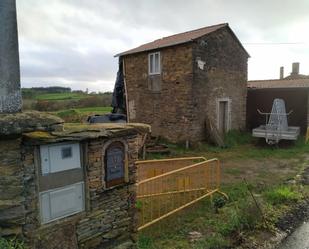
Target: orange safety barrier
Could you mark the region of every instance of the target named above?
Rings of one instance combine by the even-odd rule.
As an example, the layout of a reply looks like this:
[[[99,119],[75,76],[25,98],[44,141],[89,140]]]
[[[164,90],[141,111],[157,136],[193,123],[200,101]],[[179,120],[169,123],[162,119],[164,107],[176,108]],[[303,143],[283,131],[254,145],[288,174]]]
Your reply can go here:
[[[143,161],[136,162],[137,166],[139,182],[137,184],[137,207],[139,211],[139,219],[138,230],[145,228],[179,211],[200,200],[217,192],[227,197],[226,195],[219,190],[221,178],[220,173],[220,163],[218,159],[207,160],[202,157],[196,157],[194,158],[185,158]],[[154,176],[147,178],[148,172],[154,172]],[[150,170],[156,170],[156,165],[159,165],[157,173]],[[196,160],[201,162],[191,164]]]

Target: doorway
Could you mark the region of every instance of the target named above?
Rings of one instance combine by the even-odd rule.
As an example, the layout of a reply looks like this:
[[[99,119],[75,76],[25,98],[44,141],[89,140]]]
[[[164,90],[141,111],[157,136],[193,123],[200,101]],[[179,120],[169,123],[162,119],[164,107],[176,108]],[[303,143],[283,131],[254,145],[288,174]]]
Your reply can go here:
[[[223,135],[224,134],[228,131],[230,127],[229,126],[230,120],[229,113],[229,99],[219,99],[218,101],[217,108],[218,106],[217,113],[217,126],[220,133],[221,134]]]

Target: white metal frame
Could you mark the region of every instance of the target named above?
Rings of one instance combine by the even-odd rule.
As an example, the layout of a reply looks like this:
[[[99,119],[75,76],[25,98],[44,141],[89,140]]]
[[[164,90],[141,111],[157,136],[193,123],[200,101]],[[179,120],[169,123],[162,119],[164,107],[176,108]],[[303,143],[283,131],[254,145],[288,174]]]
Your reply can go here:
[[[41,224],[45,224],[71,216],[81,212],[85,211],[85,183],[83,182],[79,182],[75,183],[62,187],[46,190],[48,191],[43,191],[39,193],[39,200],[40,212],[39,210],[40,216]],[[49,219],[51,220],[44,221],[43,213],[43,209],[42,196],[45,194],[49,194],[56,191],[63,190],[71,187],[75,185],[81,185],[82,187],[82,193],[81,191],[82,197],[82,201],[83,205],[80,210],[77,210],[67,214],[55,218]]]
[[[219,125],[220,119],[219,113],[220,111],[220,102],[227,102],[227,119],[226,126],[227,124],[226,131],[232,130],[231,129],[231,106],[232,102],[231,98],[227,97],[223,97],[225,98],[217,98],[216,105],[216,109],[217,129],[219,129],[220,123]]]
[[[79,142],[59,142],[61,143],[56,143],[44,145],[41,145],[40,148],[39,153],[40,151],[40,165],[42,176],[47,176],[48,174],[60,172],[73,169],[82,168],[81,161],[82,160],[81,155],[81,151]],[[79,159],[78,157],[79,162],[76,165],[69,168],[63,170],[51,171],[51,164],[50,160],[51,156],[50,153],[50,149],[51,147],[55,147],[66,146],[73,146],[78,145],[79,149]],[[44,164],[42,156],[43,150],[46,150],[47,148],[48,158],[48,162],[49,168],[44,168]],[[63,159],[61,160],[65,160],[67,159]]]
[[[149,53],[148,56],[148,71],[149,75],[156,75],[161,74],[161,57],[160,52],[152,52],[154,53]],[[158,72],[151,72],[150,62],[152,60],[150,59],[153,54],[153,65],[155,65],[155,56],[157,53],[159,58],[158,65]]]

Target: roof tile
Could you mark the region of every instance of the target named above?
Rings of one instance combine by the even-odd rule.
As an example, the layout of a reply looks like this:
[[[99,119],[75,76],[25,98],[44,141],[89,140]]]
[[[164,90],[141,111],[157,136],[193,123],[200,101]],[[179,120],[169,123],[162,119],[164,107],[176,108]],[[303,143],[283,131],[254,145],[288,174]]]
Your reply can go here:
[[[228,26],[228,24],[226,23],[221,23],[223,24],[219,24],[198,29],[181,33],[158,39],[152,42],[147,43],[133,49],[120,53],[114,56],[121,56],[135,53],[147,51],[170,46],[186,43],[213,32],[221,28]]]
[[[248,88],[255,89],[264,89],[287,88],[309,88],[309,78],[305,78],[307,79],[284,79],[266,80],[262,80],[248,81]]]

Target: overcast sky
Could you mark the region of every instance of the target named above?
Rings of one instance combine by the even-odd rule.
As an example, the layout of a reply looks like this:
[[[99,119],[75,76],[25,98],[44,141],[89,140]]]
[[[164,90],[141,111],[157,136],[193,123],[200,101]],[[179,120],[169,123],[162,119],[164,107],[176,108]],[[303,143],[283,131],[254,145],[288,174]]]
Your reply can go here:
[[[285,66],[285,75],[291,72],[291,62],[300,62],[300,72],[309,75],[309,0],[303,0],[166,0],[17,0],[17,7],[22,87],[59,85],[84,90],[88,87],[90,91],[111,91],[114,84],[118,63],[114,55],[118,53],[165,36],[219,23],[228,22],[231,27],[251,56],[249,60],[249,80],[260,79],[279,78],[279,66]],[[295,44],[277,44],[279,43],[297,43]]]

